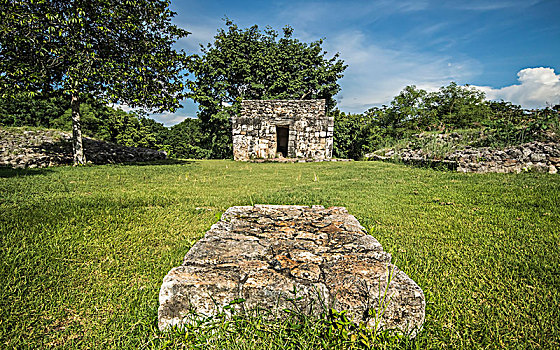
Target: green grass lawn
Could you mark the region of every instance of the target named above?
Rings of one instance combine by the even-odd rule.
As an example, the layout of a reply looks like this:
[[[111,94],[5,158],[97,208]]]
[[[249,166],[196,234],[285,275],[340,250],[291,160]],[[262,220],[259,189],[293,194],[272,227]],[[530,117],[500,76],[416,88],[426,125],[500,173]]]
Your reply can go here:
[[[400,343],[399,347],[424,348],[560,348],[560,176],[545,174],[464,174],[375,162],[272,164],[252,164],[227,161],[194,161],[177,164],[114,166],[20,170],[0,169],[0,348],[134,348],[195,347],[181,333],[163,334],[157,330],[158,293],[162,279],[171,268],[180,264],[187,251],[219,217],[224,210],[233,205],[282,204],[344,206],[380,241],[386,251],[392,253],[394,262],[421,286],[427,299],[425,328],[413,342]],[[201,348],[286,348],[286,338],[259,332],[241,332],[232,335],[216,334],[221,343],[209,337]],[[322,346],[304,332],[292,347],[317,349]]]

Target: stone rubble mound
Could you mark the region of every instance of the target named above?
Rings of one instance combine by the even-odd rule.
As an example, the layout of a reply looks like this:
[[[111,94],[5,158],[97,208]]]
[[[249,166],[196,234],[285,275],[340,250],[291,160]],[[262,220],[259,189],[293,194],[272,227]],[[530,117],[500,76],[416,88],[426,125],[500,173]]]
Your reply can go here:
[[[468,147],[462,150],[458,150],[448,155],[446,159],[458,162],[458,172],[476,172],[480,173],[493,172],[506,173],[526,171],[547,172],[552,174],[556,174],[560,165],[560,144],[551,142],[546,143],[542,142],[531,142],[524,144],[510,147],[500,150],[492,149],[487,147],[481,148],[474,148]]]
[[[346,310],[355,323],[365,322],[370,328],[395,329],[414,337],[421,328],[425,315],[425,299],[422,289],[403,272],[391,263],[391,255],[383,250],[381,244],[364,229],[344,207],[299,206],[255,205],[231,207],[222,216],[220,221],[212,226],[205,236],[192,247],[185,257],[182,265],[172,269],[163,280],[159,296],[158,326],[161,330],[188,322],[188,315],[208,316],[219,312],[233,300],[244,299],[242,303],[232,305],[237,309],[243,311],[259,308],[270,310],[275,317],[281,317],[283,309],[294,309],[294,304],[309,315],[317,315],[332,308],[338,311]]]
[[[555,175],[560,167],[560,144],[552,142],[540,142],[536,141],[515,146],[511,146],[504,149],[495,149],[487,147],[476,148],[468,146],[463,149],[452,151],[439,159],[421,149],[404,148],[397,151],[392,149],[386,152],[383,156],[371,153],[364,156],[368,160],[391,161],[397,159],[407,164],[433,166],[443,166],[461,172],[487,173],[491,172],[502,173],[518,173],[525,171],[547,172]]]
[[[41,168],[62,165],[69,165],[73,163],[71,133],[55,130],[38,130],[12,131],[0,128],[0,166],[18,168]],[[83,141],[85,158],[89,163],[98,164],[103,164],[150,161],[166,159],[167,156],[165,152],[145,148],[129,147],[84,137]]]

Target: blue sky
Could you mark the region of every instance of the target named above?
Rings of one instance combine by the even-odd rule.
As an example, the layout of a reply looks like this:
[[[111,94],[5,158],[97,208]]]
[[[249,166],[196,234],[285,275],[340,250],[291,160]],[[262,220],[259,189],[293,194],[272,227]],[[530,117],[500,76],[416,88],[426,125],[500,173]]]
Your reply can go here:
[[[359,114],[371,107],[386,104],[406,86],[411,84],[432,91],[452,81],[479,87],[492,99],[504,99],[528,108],[539,108],[551,104],[560,104],[560,0],[500,0],[426,1],[422,0],[388,1],[206,1],[172,0],[171,8],[177,12],[174,22],[192,33],[176,45],[189,53],[199,53],[199,44],[212,42],[217,29],[224,26],[222,19],[225,15],[243,28],[256,24],[263,28],[268,25],[278,30],[287,24],[294,28],[294,37],[309,43],[324,37],[324,47],[331,57],[337,51],[348,66],[344,78],[339,81],[343,90],[336,96],[340,110]],[[184,108],[173,114],[158,115],[153,118],[168,126],[175,124],[187,117],[196,117],[196,105],[191,101],[184,101]]]

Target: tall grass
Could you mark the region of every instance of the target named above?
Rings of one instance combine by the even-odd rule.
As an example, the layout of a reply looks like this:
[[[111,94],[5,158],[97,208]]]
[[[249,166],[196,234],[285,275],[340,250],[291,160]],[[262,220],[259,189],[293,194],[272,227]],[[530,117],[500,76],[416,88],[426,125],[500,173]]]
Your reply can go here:
[[[393,344],[389,338],[379,346],[414,348],[560,348],[560,206],[560,176],[545,174],[459,174],[378,162],[282,164],[253,164],[224,161],[195,161],[178,164],[82,167],[23,170],[0,169],[0,348],[162,348],[171,347],[229,349],[319,349],[336,343],[320,343],[324,336],[316,320],[293,319],[294,323],[261,323],[262,318],[239,319],[210,334],[206,327],[161,334],[157,329],[158,291],[163,278],[170,268],[181,264],[183,256],[229,206],[259,203],[344,206],[393,254],[393,261],[422,287],[427,299],[426,324],[415,340]]]

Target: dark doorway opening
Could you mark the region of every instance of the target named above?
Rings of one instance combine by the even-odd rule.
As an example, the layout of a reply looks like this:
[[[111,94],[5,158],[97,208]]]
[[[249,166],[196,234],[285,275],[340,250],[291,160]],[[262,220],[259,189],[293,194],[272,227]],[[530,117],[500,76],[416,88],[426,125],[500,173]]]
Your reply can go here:
[[[289,127],[287,126],[276,126],[277,138],[277,153],[281,153],[283,157],[287,157],[288,155],[288,145],[289,131]]]

